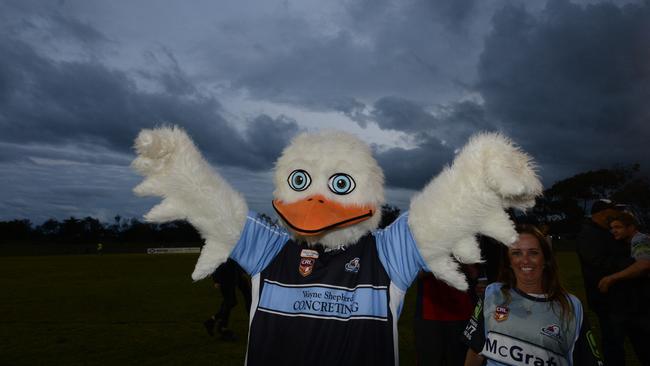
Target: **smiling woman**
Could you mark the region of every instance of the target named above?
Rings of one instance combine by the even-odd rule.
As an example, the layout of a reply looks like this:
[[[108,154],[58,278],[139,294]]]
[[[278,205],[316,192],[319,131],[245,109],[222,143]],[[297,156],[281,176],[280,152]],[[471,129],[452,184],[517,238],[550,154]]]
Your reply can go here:
[[[517,288],[527,293],[538,294],[544,293],[542,284],[543,280],[542,276],[545,268],[545,255],[542,249],[538,238],[531,234],[525,232],[520,234],[519,239],[508,251],[507,255],[510,263],[510,269],[514,274]],[[567,303],[562,303],[563,307]]]
[[[553,364],[562,365],[598,365],[600,361],[590,328],[583,316],[583,310],[580,301],[564,289],[560,283],[557,263],[549,243],[536,227],[529,225],[523,225],[516,228],[520,236],[509,250],[503,253],[498,282],[487,287],[484,300],[479,302],[466,328],[464,335],[469,346],[465,365],[480,365],[487,357],[487,365]]]

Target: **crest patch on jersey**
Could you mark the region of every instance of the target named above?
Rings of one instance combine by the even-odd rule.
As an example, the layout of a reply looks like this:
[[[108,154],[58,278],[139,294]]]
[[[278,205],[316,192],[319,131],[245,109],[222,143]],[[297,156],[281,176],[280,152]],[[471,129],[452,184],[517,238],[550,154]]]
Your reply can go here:
[[[345,270],[348,272],[354,273],[358,273],[360,266],[360,258],[356,257],[355,258],[348,262],[345,266]]]
[[[499,322],[507,320],[509,313],[509,308],[505,306],[496,306],[495,312],[494,315],[494,319]]]
[[[301,251],[301,255],[299,267],[299,272],[304,278],[312,273],[315,262],[319,255],[317,251],[309,249],[304,249]]]
[[[541,329],[541,334],[543,334],[550,337],[555,339],[558,340],[561,338],[560,329],[559,325],[553,324],[549,324]]]

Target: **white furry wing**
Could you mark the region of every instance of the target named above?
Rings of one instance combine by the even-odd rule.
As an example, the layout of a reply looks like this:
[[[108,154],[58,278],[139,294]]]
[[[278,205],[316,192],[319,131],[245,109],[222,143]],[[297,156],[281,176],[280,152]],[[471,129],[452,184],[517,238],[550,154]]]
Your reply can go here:
[[[161,128],[142,130],[134,143],[138,155],[131,166],[145,177],[144,181],[133,189],[136,194],[142,196],[158,196],[162,198],[162,202],[150,210],[144,217],[149,222],[164,222],[182,219],[188,220],[198,231],[206,241],[192,276],[194,280],[202,279],[211,274],[218,265],[225,261],[238,239],[246,219],[248,209],[244,199],[220,176],[212,168],[204,159],[188,135],[179,127],[165,127]]]
[[[530,156],[518,148],[505,136],[495,133],[484,133],[473,136],[455,159],[453,165],[444,169],[440,174],[412,199],[410,206],[409,225],[420,251],[428,266],[436,277],[461,290],[468,289],[465,277],[459,270],[457,262],[466,263],[477,263],[481,261],[480,249],[475,238],[476,234],[487,235],[509,246],[518,238],[513,224],[504,210],[509,207],[524,209],[534,206],[535,198],[541,194],[542,186],[535,172],[535,166]]]

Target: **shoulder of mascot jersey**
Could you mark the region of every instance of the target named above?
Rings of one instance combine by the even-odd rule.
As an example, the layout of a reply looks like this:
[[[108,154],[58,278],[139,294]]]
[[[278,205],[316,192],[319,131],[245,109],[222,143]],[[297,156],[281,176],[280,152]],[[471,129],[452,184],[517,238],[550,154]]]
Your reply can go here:
[[[272,225],[259,219],[255,212],[249,211],[247,218],[239,239],[230,255],[248,274],[254,275],[262,271],[280,251],[282,247],[292,238],[284,228]]]
[[[414,239],[408,224],[408,211],[398,217],[395,221],[385,228],[371,232],[375,239],[379,258],[392,281],[396,284],[397,287],[405,291],[413,281],[420,270],[432,271],[428,267],[420,252]]]

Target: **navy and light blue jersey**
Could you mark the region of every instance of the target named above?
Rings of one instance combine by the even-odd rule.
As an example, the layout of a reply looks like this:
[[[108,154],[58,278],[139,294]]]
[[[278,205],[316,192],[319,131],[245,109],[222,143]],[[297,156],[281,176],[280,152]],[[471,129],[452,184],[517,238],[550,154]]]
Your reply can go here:
[[[318,245],[309,247],[304,243],[297,243],[282,229],[271,227],[259,221],[251,214],[248,218],[239,242],[230,256],[252,275],[253,296],[247,357],[247,365],[277,364],[290,365],[304,364],[321,365],[357,364],[398,365],[397,340],[397,323],[406,290],[419,271],[426,267],[408,227],[408,216],[403,215],[387,228],[364,236],[355,245],[328,251]]]
[[[486,288],[484,300],[480,301],[468,323],[463,335],[468,346],[485,357],[488,365],[535,365],[558,366],[585,365],[602,365],[595,341],[583,312],[581,303],[575,296],[569,295],[572,311],[572,315],[563,320],[559,314],[559,304],[550,301],[544,297],[537,297],[522,292],[515,288],[509,291],[511,298],[508,303],[501,291],[502,283],[493,283]]]

